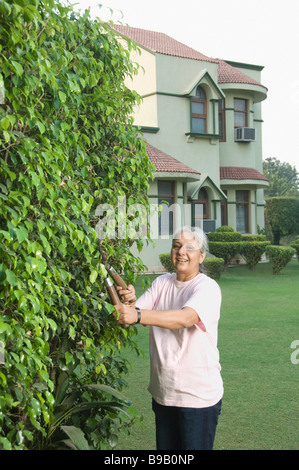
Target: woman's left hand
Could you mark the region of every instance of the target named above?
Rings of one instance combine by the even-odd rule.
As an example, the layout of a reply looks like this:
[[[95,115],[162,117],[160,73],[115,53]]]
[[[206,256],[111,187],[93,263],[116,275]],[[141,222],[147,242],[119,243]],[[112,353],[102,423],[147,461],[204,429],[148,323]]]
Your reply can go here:
[[[126,328],[133,324],[137,323],[138,316],[137,312],[135,308],[128,305],[120,304],[114,306],[117,310],[118,311],[113,314],[118,323],[119,323],[125,328]]]

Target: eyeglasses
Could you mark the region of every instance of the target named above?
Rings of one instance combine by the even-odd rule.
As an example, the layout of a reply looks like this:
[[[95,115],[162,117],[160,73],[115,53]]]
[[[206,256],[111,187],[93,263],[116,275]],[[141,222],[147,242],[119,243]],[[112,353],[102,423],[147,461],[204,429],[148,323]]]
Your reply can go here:
[[[176,244],[172,246],[172,250],[177,252],[181,250],[181,248],[185,248],[187,252],[188,251],[198,251],[201,249],[194,247],[196,246],[190,245],[178,245]]]

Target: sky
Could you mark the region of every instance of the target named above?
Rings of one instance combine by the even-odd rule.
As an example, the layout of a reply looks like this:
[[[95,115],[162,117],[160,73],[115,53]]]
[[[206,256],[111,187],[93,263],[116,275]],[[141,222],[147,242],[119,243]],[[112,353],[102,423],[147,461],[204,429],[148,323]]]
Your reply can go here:
[[[299,171],[299,62],[298,58],[299,36],[299,0],[293,0],[220,0],[186,0],[182,1],[166,0],[101,0],[72,0],[71,3],[77,3],[76,9],[84,10],[90,7],[91,15],[98,16],[101,20],[118,22],[122,24],[164,33],[210,57],[264,66],[261,77],[261,83],[268,88],[268,98],[262,103],[263,133],[263,159],[272,157],[292,165]]]

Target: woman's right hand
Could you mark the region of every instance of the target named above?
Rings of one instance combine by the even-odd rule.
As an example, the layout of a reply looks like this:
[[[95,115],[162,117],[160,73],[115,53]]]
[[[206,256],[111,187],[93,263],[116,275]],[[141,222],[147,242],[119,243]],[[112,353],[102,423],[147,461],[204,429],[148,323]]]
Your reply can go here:
[[[122,303],[125,304],[132,306],[134,306],[136,301],[135,289],[133,285],[128,285],[126,290],[119,286],[116,286],[118,294]]]

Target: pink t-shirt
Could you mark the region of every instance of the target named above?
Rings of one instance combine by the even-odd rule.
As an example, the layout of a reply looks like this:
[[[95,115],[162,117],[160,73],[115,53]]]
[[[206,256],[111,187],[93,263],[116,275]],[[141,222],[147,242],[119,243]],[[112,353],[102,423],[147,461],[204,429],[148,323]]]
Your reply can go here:
[[[220,315],[221,293],[219,286],[214,280],[201,273],[191,280],[186,282],[176,281],[176,274],[168,273],[157,278],[153,281],[152,285],[138,300],[136,304],[140,309],[158,310],[181,309],[185,307],[192,307],[197,313],[200,321],[192,327],[173,330],[154,326],[150,328],[150,354],[151,362],[149,391],[156,402],[162,405],[199,408],[215,405],[223,396],[223,384],[220,372],[219,353],[217,347],[217,339],[218,323]]]

